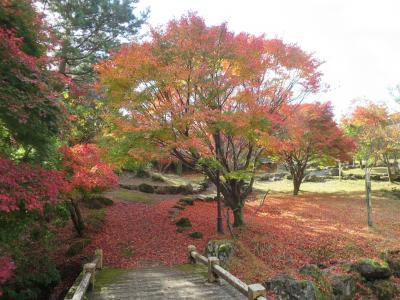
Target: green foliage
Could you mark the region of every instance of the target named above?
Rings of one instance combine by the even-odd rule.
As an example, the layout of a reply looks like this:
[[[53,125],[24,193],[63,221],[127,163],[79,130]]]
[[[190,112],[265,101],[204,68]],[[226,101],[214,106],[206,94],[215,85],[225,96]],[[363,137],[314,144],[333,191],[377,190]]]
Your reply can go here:
[[[0,213],[0,255],[6,255],[10,256],[17,266],[13,278],[1,286],[4,294],[2,299],[19,299],[23,300],[40,299],[46,299],[51,288],[57,284],[60,279],[60,277],[55,265],[50,256],[53,250],[53,241],[54,235],[48,228],[43,215],[36,211],[17,211],[9,213]],[[64,218],[64,208],[60,205],[52,208],[46,208],[49,217],[55,217],[53,221]]]
[[[50,19],[51,22],[57,30],[56,34],[63,41],[62,46],[55,54],[62,59],[61,72],[74,77],[74,80],[82,82],[92,81],[95,77],[93,66],[98,60],[106,57],[111,50],[119,46],[122,41],[128,39],[138,32],[141,26],[147,18],[147,12],[143,12],[138,15],[134,14],[135,5],[139,0],[109,1],[111,0],[87,0],[83,1],[73,0],[51,0],[46,1],[52,14],[59,17]]]
[[[190,232],[189,237],[196,239],[200,239],[203,238],[203,234],[200,232],[196,231],[191,233]]]
[[[199,169],[208,168],[212,169],[213,170],[223,170],[223,167],[219,161],[214,157],[208,157],[204,156],[199,159],[197,163]]]
[[[54,92],[59,89],[60,82],[42,61],[46,61],[47,41],[46,34],[31,1],[22,1],[12,0],[6,5],[0,5],[0,76],[1,80],[0,91],[0,144],[6,146],[1,148],[3,154],[10,156],[11,152],[22,151],[16,156],[21,156],[26,160],[29,156],[42,157],[48,156],[51,149],[50,145],[58,135],[64,123],[64,117],[61,100],[55,97]],[[13,30],[15,34],[4,34],[4,29]]]
[[[176,220],[175,224],[179,227],[192,227],[192,225],[189,219],[185,217],[180,218],[177,222]]]

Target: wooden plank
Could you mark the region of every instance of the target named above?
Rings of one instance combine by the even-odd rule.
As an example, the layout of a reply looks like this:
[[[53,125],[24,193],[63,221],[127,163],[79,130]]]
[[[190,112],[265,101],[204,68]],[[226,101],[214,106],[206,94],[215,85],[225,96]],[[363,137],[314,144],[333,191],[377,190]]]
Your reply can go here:
[[[194,255],[193,257],[200,262],[206,265],[208,264],[208,259],[204,256],[201,255],[197,252],[191,252],[195,254]]]
[[[89,285],[92,273],[86,273],[83,278],[76,291],[73,296],[72,300],[79,300],[83,299],[83,297]]]
[[[247,284],[246,284],[218,265],[214,265],[213,268],[214,272],[219,276],[230,284],[235,288],[241,293],[246,296],[247,296],[248,292],[248,288]]]

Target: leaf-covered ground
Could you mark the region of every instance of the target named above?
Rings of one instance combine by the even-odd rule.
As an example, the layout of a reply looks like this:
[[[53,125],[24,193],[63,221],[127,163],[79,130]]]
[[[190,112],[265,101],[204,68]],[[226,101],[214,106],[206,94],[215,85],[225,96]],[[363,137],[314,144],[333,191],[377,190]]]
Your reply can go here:
[[[245,211],[246,227],[238,232],[237,254],[230,267],[231,271],[245,280],[257,281],[281,272],[294,273],[296,269],[307,263],[326,263],[342,260],[352,260],[361,257],[377,257],[384,248],[398,247],[400,243],[400,200],[382,198],[374,200],[374,214],[375,228],[369,229],[366,225],[366,212],[361,195],[355,196],[326,194],[301,196],[294,198],[289,195],[274,195],[269,197],[260,209],[258,201],[249,202]],[[89,254],[96,248],[103,248],[105,257],[105,262],[108,266],[125,268],[151,264],[175,265],[185,263],[187,245],[193,244],[203,250],[207,241],[215,236],[215,220],[216,204],[198,201],[192,206],[187,206],[178,217],[185,216],[191,220],[193,228],[185,232],[178,234],[176,225],[170,220],[168,211],[176,203],[177,199],[170,199],[152,205],[141,203],[117,202],[107,210],[106,223],[101,232],[92,237],[92,243],[86,250]],[[187,234],[193,231],[201,231],[204,235],[202,239],[191,239]]]

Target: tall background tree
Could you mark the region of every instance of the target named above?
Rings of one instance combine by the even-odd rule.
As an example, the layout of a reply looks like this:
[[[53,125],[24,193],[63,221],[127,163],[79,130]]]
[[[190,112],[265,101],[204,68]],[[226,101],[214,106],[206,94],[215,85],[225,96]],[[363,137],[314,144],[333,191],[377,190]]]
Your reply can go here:
[[[136,12],[136,5],[139,0],[123,0],[119,1],[107,0],[42,0],[41,8],[47,17],[46,19],[59,44],[54,50],[56,62],[55,66],[62,75],[70,81],[64,92],[65,102],[69,111],[72,116],[68,132],[68,143],[72,145],[82,143],[92,143],[100,132],[105,123],[103,116],[106,109],[102,102],[102,97],[93,88],[93,84],[97,77],[93,67],[99,60],[107,58],[112,51],[116,51],[121,44],[135,38],[148,15],[148,11]]]
[[[347,160],[351,159],[351,153],[354,148],[354,143],[338,126],[334,120],[332,106],[329,102],[324,104],[316,102],[317,103],[306,103],[298,105],[289,105],[284,108],[283,113],[284,120],[280,130],[282,131],[277,140],[276,153],[285,164],[293,179],[293,194],[297,195],[300,189],[300,186],[305,176],[306,169],[310,162],[335,162],[335,160]]]
[[[165,156],[173,156],[192,168],[196,168],[205,173],[216,185],[221,175],[221,189],[226,205],[233,210],[235,227],[243,224],[243,206],[247,195],[251,192],[258,160],[267,147],[273,125],[276,121],[276,113],[284,103],[291,102],[319,89],[320,77],[318,61],[295,45],[286,44],[277,39],[269,40],[244,33],[236,34],[229,32],[225,24],[208,27],[200,17],[190,14],[178,20],[171,21],[164,29],[153,29],[149,42],[134,43],[124,47],[109,60],[99,65],[101,84],[109,95],[110,107],[120,113],[115,115],[116,129],[113,133],[135,132],[142,137],[138,147],[143,146],[149,152]]]
[[[137,34],[139,29],[146,19],[148,12],[142,12],[137,15],[134,11],[138,0],[123,0],[119,1],[105,0],[43,0],[44,7],[50,11],[51,15],[49,20],[56,35],[61,42],[60,48],[56,52],[56,56],[59,60],[59,72],[67,76],[72,78],[76,81],[85,83],[93,81],[96,77],[92,66],[101,59],[105,58],[109,55],[109,51],[114,50],[123,42],[127,41]]]
[[[344,119],[343,123],[347,133],[355,139],[357,147],[357,155],[364,161],[365,165],[366,196],[366,200],[368,215],[368,225],[373,226],[372,216],[371,183],[370,176],[372,163],[380,159],[384,161],[388,169],[389,180],[392,180],[392,174],[390,170],[390,156],[397,152],[396,147],[399,144],[395,137],[398,136],[398,125],[396,119],[391,120],[389,112],[385,106],[368,102],[363,106],[357,106],[352,112],[350,116]]]

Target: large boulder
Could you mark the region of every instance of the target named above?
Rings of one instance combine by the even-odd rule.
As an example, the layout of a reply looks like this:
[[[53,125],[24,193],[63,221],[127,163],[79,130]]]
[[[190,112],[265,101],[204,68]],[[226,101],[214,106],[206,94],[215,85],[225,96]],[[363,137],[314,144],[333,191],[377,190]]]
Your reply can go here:
[[[373,292],[379,300],[386,300],[399,299],[395,296],[397,292],[396,285],[391,280],[376,280],[369,283],[369,286]]]
[[[353,276],[349,274],[338,274],[331,272],[328,270],[324,270],[323,275],[327,280],[331,286],[332,290],[332,299],[337,300],[349,300],[353,299],[356,292],[356,282]]]
[[[265,282],[264,285],[267,290],[274,292],[276,300],[288,300],[299,299],[315,300],[317,299],[318,291],[314,284],[312,282],[305,280],[297,280],[290,276],[285,274],[279,276]]]
[[[321,270],[317,265],[306,265],[299,270],[300,274],[311,276],[314,280],[318,286],[327,298],[335,300],[350,300],[354,297],[356,290],[356,283],[353,277],[349,274],[339,272],[333,268],[326,268]]]
[[[153,186],[145,183],[143,183],[138,186],[138,190],[145,193],[154,193],[155,190]]]
[[[400,277],[400,249],[396,249],[398,250],[390,250],[386,251],[383,255],[383,258],[387,263],[391,271],[395,277]]]
[[[351,266],[351,270],[357,272],[363,277],[367,280],[371,280],[388,279],[392,274],[390,269],[387,263],[380,263],[376,261],[370,259],[366,259],[355,263]]]
[[[232,256],[234,253],[234,247],[233,243],[229,240],[210,240],[207,245],[205,252],[206,256],[209,257],[218,257],[220,261],[221,265],[225,265]]]

